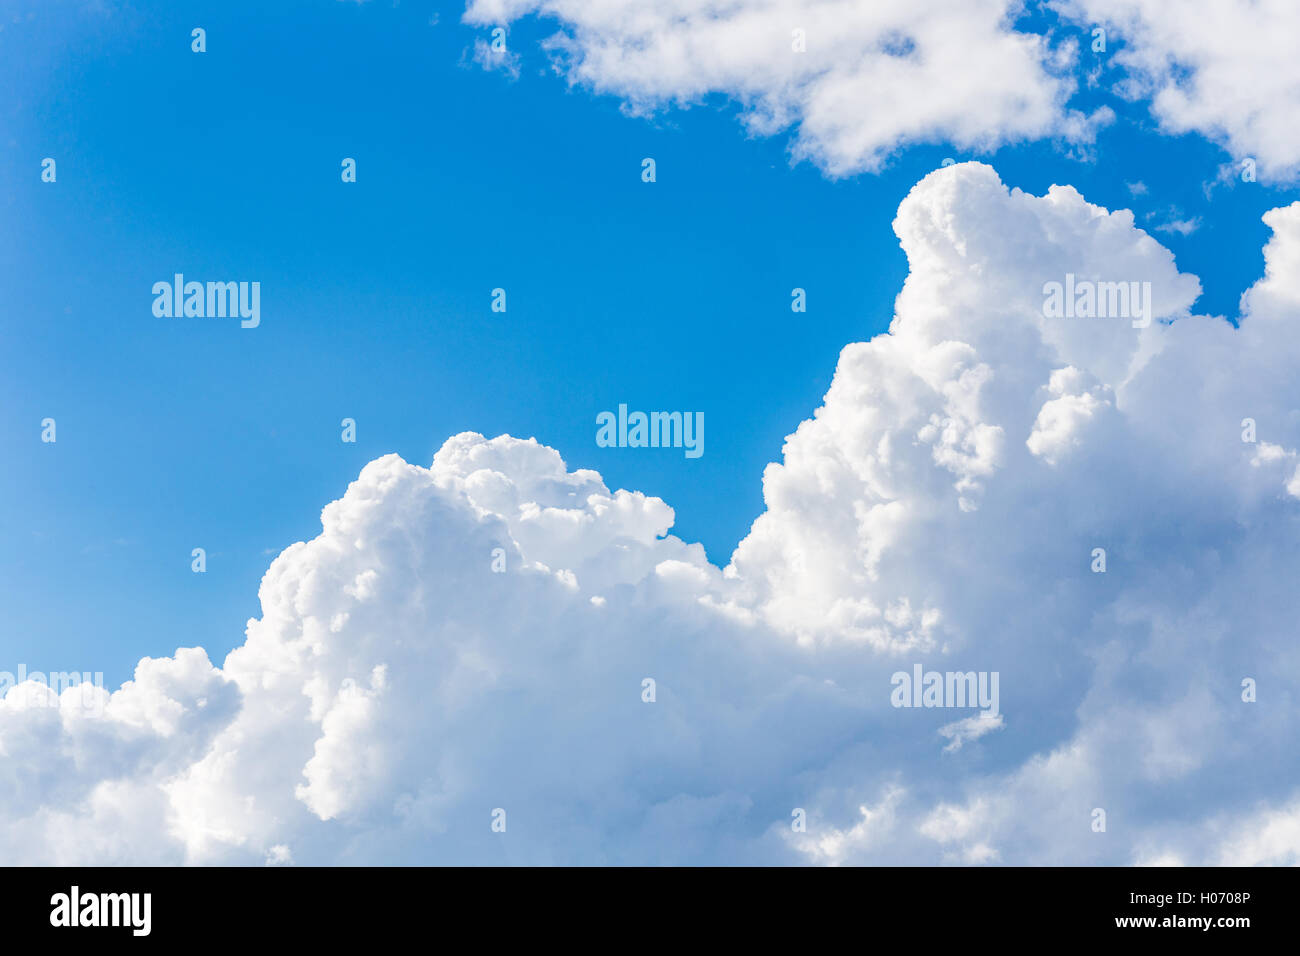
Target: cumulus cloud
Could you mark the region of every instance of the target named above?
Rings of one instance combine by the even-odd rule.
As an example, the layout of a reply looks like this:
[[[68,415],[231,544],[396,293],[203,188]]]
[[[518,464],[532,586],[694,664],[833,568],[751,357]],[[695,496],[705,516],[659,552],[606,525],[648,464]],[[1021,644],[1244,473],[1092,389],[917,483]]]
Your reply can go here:
[[[1211,4],[1146,0],[1062,0],[1053,5],[1069,18],[1086,23],[1104,23],[1116,30],[1122,42],[1112,55],[1127,74],[1115,87],[1130,98],[1151,100],[1151,111],[1169,133],[1199,132],[1223,144],[1235,158],[1255,158],[1263,178],[1293,180],[1300,171],[1300,133],[1293,119],[1300,104],[1300,60],[1294,53],[1292,40],[1300,28],[1300,7],[1289,0],[1223,0]]]
[[[863,3],[852,0],[744,0],[726,3],[679,0],[649,4],[631,0],[471,0],[464,20],[484,27],[535,15],[558,21],[561,28],[545,44],[572,83],[619,97],[633,113],[647,113],[668,105],[688,106],[720,93],[743,104],[742,119],[752,133],[769,135],[795,127],[795,157],[812,160],[835,177],[878,168],[899,145],[942,140],[969,150],[991,148],[1006,142],[1050,136],[1085,142],[1113,115],[1106,109],[1088,117],[1064,105],[1076,85],[1067,75],[1078,53],[1075,41],[1052,46],[1045,37],[1011,29],[1021,5],[1013,0],[917,0],[897,4]]]
[[[724,3],[695,0],[469,0],[464,19],[477,26],[504,25],[532,15],[559,24],[544,45],[570,83],[620,98],[631,113],[649,113],[667,106],[690,106],[717,94],[740,104],[743,123],[756,135],[792,130],[794,158],[812,160],[834,177],[878,169],[896,150],[914,143],[944,142],[974,152],[1006,143],[1048,137],[1085,146],[1115,114],[1105,105],[1087,113],[1070,104],[1081,84],[1145,102],[1166,133],[1200,133],[1222,144],[1237,159],[1254,158],[1264,179],[1293,181],[1300,172],[1300,135],[1292,118],[1300,107],[1300,66],[1290,44],[1300,27],[1300,9],[1290,0],[1227,0],[1213,4],[1144,0],[1052,0],[1044,5],[1059,17],[1025,17],[1026,6],[1016,0],[912,0],[906,3],[860,3],[853,0],[736,0]],[[1080,49],[1096,24],[1105,24],[1109,38],[1103,61],[1082,74]]]
[[[454,435],[425,468],[391,455],[373,461],[323,514],[320,535],[288,547],[268,568],[245,642],[216,667],[200,648],[140,662],[134,678],[93,710],[22,684],[0,701],[0,846],[10,861],[224,863],[989,863],[1295,862],[1297,673],[1293,582],[1300,567],[1294,485],[1300,426],[1294,383],[1300,364],[1300,203],[1270,212],[1265,276],[1243,297],[1240,327],[1191,312],[1200,286],[1126,211],[1105,211],[1066,186],[1037,197],[1005,186],[989,166],[962,163],[927,176],[902,203],[894,225],[910,265],[889,333],[845,347],[824,404],[794,432],[763,476],[765,508],[724,569],[670,533],[675,514],[661,499],[606,487],[597,472],[568,469],[558,452],[530,440]],[[1042,287],[1068,273],[1098,281],[1150,282],[1156,321],[1141,329],[1122,318],[1046,318]],[[893,707],[890,675],[911,668],[1000,673],[1000,720],[968,710]],[[1243,419],[1255,420],[1259,441],[1243,442]],[[1243,701],[1242,680],[1255,681],[1258,700]],[[1093,572],[1095,549],[1106,550],[1106,573]],[[1094,810],[1106,811],[1106,832],[1093,831]]]

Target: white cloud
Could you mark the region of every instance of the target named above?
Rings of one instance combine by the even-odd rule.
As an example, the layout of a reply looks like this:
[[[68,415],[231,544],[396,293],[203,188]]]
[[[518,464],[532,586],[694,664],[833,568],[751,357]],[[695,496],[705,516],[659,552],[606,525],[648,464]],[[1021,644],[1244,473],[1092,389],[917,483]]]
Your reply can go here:
[[[800,833],[784,827],[781,835],[811,862],[826,865],[837,865],[870,852],[892,833],[897,823],[896,811],[906,794],[897,784],[886,787],[877,806],[860,805],[857,809],[860,819],[851,826],[843,830],[819,825],[814,820],[811,827]]]
[[[1212,860],[1215,865],[1238,866],[1300,866],[1300,800],[1276,809],[1265,808],[1256,814],[1227,825],[1228,832],[1217,848],[1217,857]]]
[[[1054,5],[1078,22],[1111,24],[1123,42],[1112,54],[1129,75],[1119,88],[1133,98],[1151,99],[1151,110],[1168,133],[1198,132],[1222,143],[1235,158],[1255,157],[1263,178],[1293,180],[1300,171],[1300,131],[1293,119],[1300,106],[1300,59],[1295,55],[1293,40],[1300,28],[1300,7],[1290,0],[1217,0],[1213,3],[1192,3],[1163,0],[1062,0]]]
[[[1019,20],[1023,5],[1012,0],[912,0],[906,3],[861,3],[854,0],[662,0],[470,0],[464,19],[475,26],[504,25],[535,14],[559,25],[545,45],[569,82],[620,98],[633,114],[696,104],[715,94],[739,103],[745,127],[759,136],[794,130],[793,156],[814,161],[833,177],[878,170],[894,151],[913,143],[946,143],[974,152],[1028,139],[1058,138],[1084,159],[1097,130],[1116,118],[1105,105],[1087,113],[1069,105],[1081,83],[1147,103],[1164,132],[1196,132],[1222,144],[1236,160],[1254,158],[1264,180],[1294,180],[1300,172],[1300,130],[1292,119],[1300,108],[1300,63],[1291,41],[1300,29],[1300,8],[1291,0],[1225,0],[1211,4],[1147,0],[1053,0],[1062,20],[1045,33],[1032,32],[1042,20]],[[1090,52],[1092,25],[1108,25],[1108,52]],[[1080,69],[1080,55],[1100,60],[1095,68]],[[805,52],[795,52],[796,31],[802,31]]]
[[[889,333],[845,348],[823,406],[797,429],[763,477],[766,508],[724,569],[669,533],[674,514],[659,498],[607,489],[595,471],[568,471],[557,452],[531,441],[457,434],[424,469],[391,455],[374,461],[322,515],[322,534],[279,554],[261,582],[261,616],[218,669],[198,648],[142,663],[97,715],[23,685],[0,702],[0,851],[23,862],[467,863],[734,862],[1086,863],[1285,858],[1250,838],[1256,820],[1288,848],[1297,796],[1293,728],[1300,666],[1290,595],[1300,563],[1293,484],[1300,426],[1293,382],[1300,364],[1300,203],[1267,214],[1266,276],[1244,297],[1240,327],[1189,313],[1200,287],[1125,211],[1104,211],[1065,186],[1038,197],[1005,187],[989,167],[964,163],[927,176],[902,203],[894,224],[911,266]],[[890,674],[911,664],[1000,673],[1001,732],[970,733],[971,711],[892,707]],[[1042,286],[1066,274],[1151,283],[1159,321],[1137,330],[1126,320],[1044,318]],[[793,807],[808,809],[807,834],[789,831]],[[1259,444],[1241,442],[1241,418],[1258,422]],[[1108,550],[1106,574],[1089,570],[1095,547]],[[1258,681],[1258,702],[1239,699],[1244,677]],[[492,833],[490,812],[507,810],[507,833]],[[1091,831],[1093,809],[1107,810],[1107,832]],[[643,679],[655,680],[655,702],[642,701]]]
[[[1180,218],[1174,215],[1157,223],[1152,227],[1157,231],[1171,234],[1175,234],[1185,237],[1189,236],[1198,230],[1202,222],[1200,217]]]
[[[494,49],[489,41],[477,37],[474,42],[472,54],[467,54],[470,61],[489,71],[498,71],[516,81],[520,76],[522,59],[518,53],[508,48]]]
[[[965,743],[978,739],[988,733],[1002,728],[1005,724],[1001,714],[988,717],[978,716],[964,718],[941,727],[938,732],[940,736],[947,738],[949,742],[944,748],[944,752],[953,752],[961,749]]]
[[[743,0],[727,3],[691,0],[646,3],[635,0],[471,0],[464,19],[478,26],[508,23],[533,14],[559,21],[561,28],[546,44],[571,82],[621,98],[632,113],[646,113],[668,105],[688,106],[720,93],[743,104],[743,121],[753,133],[766,136],[796,126],[795,156],[812,160],[835,177],[878,168],[903,143],[946,141],[967,150],[989,149],[1005,142],[1050,136],[1086,141],[1114,115],[1105,110],[1090,118],[1063,106],[1075,86],[1066,76],[1078,50],[1073,42],[1050,48],[1045,38],[1010,29],[1020,5],[1010,0],[916,0],[897,4],[863,3],[852,0]]]

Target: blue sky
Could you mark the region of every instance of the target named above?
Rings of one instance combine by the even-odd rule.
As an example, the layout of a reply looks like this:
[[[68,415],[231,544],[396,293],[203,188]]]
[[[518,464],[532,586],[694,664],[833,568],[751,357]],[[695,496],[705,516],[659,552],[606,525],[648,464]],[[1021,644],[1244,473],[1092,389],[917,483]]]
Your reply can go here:
[[[0,0],[0,202],[11,226],[0,239],[0,561],[4,584],[0,660],[0,855],[16,861],[214,863],[442,862],[1085,863],[1300,862],[1294,576],[1300,568],[1300,324],[1296,8],[1279,0],[1223,0],[1188,18],[1156,0],[1055,0],[1008,19],[1010,3],[741,0],[726,5],[615,0],[470,0],[470,7],[391,0],[200,4]],[[1159,321],[1138,329],[1119,315],[1056,317],[1043,309],[1043,283],[1071,273],[1148,284]],[[179,272],[191,280],[259,282],[261,322],[155,316],[153,286]],[[619,408],[703,414],[704,453],[597,445],[597,415]],[[893,676],[916,670],[1000,676],[996,720],[953,698],[939,709],[894,707]],[[36,679],[5,689],[22,670],[102,672],[109,694],[55,696]],[[1115,16],[1104,55],[1091,51],[1091,17]],[[509,53],[485,52],[496,18],[508,18]],[[509,836],[488,828],[489,811],[508,806]],[[1258,182],[1236,175],[1243,158],[1258,158]]]
[[[465,430],[530,437],[559,449],[570,468],[596,468],[608,484],[663,497],[676,511],[675,533],[723,565],[762,507],[760,475],[791,431],[819,405],[842,347],[886,330],[907,265],[889,222],[912,184],[947,157],[973,158],[943,142],[901,148],[883,171],[832,181],[811,163],[790,164],[788,136],[747,137],[725,98],[647,118],[625,115],[617,99],[567,87],[537,46],[555,24],[525,19],[509,35],[523,65],[517,80],[471,62],[472,45],[488,31],[461,24],[457,5],[311,2],[269,5],[148,3],[107,12],[79,4],[6,2],[0,42],[0,198],[9,227],[0,240],[0,439],[9,453],[0,476],[0,557],[6,593],[0,650],[11,668],[102,670],[109,686],[127,678],[136,658],[201,643],[218,662],[257,614],[256,585],[275,553],[319,532],[319,513],[371,459],[390,451],[424,465],[448,436]],[[1007,183],[1037,194],[1067,181],[1096,204],[1132,208],[1145,229],[1176,218],[1201,220],[1192,236],[1152,232],[1205,287],[1196,311],[1234,316],[1239,295],[1262,273],[1263,211],[1296,198],[1296,190],[1242,183],[1204,190],[1231,156],[1201,136],[1157,133],[1145,105],[1086,90],[1071,105],[1112,107],[1119,116],[1086,151],[1046,140],[982,153]],[[261,281],[262,326],[155,319],[150,286],[180,270],[193,278]],[[634,408],[704,411],[707,452],[693,461],[677,451],[597,448],[594,416],[623,402]],[[790,313],[790,289],[808,289],[808,313]],[[58,444],[39,442],[40,419],[57,419]],[[342,157],[357,158],[358,183],[340,183]],[[189,51],[191,27],[207,29],[208,52]],[[507,289],[508,313],[490,312],[490,290]],[[357,444],[338,440],[343,417],[357,420]],[[207,549],[207,573],[190,572],[191,548]],[[40,161],[57,159],[58,183],[40,182]],[[657,183],[640,181],[644,156],[656,158]]]

